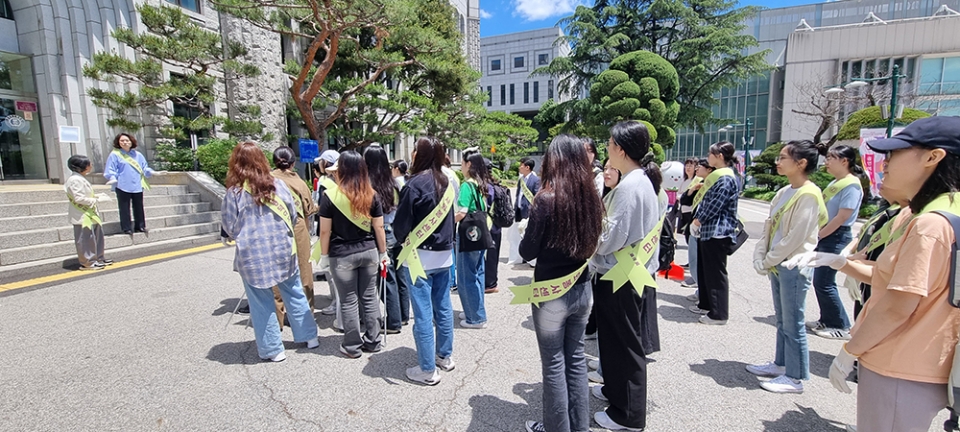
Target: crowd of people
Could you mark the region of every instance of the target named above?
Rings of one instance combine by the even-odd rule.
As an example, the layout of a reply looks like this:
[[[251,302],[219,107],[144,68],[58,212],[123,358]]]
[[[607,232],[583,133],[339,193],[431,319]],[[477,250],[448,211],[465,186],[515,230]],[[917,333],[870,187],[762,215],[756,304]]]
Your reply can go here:
[[[521,159],[517,187],[509,191],[513,221],[492,218],[503,188],[492,175],[491,163],[473,148],[464,152],[460,178],[452,169],[445,145],[433,136],[417,139],[411,162],[391,161],[377,144],[358,151],[326,151],[316,160],[312,188],[293,169],[297,157],[289,146],[273,151],[273,170],[256,142],[240,142],[231,153],[222,210],[222,235],[236,244],[234,267],[243,281],[259,356],[268,362],[285,360],[282,326],[290,326],[295,342],[319,347],[313,275],[322,274],[331,288],[334,304],[320,312],[337,315],[334,326],[343,332],[339,350],[347,359],[382,350],[387,334],[397,334],[412,319],[418,362],[405,371],[410,381],[435,386],[453,368],[455,316],[450,293],[460,296],[459,328],[481,330],[489,323],[484,296],[498,291],[497,270],[503,229],[507,229],[509,263],[534,266],[532,284],[512,288],[516,303],[529,303],[543,368],[543,419],[526,423],[527,431],[582,431],[590,429],[589,396],[609,402],[609,406],[591,417],[608,430],[645,430],[648,355],[659,350],[656,303],[657,239],[664,225],[687,241],[689,277],[683,285],[697,288],[689,308],[706,325],[726,325],[730,311],[727,259],[742,243],[737,212],[742,180],[735,170],[735,147],[726,141],[712,144],[705,159],[686,159],[682,186],[670,213],[661,191],[662,175],[652,153],[649,133],[642,123],[628,121],[613,125],[602,165],[594,141],[569,135],[556,136],[545,151],[539,176],[534,158]],[[852,233],[864,196],[856,150],[840,145],[828,148],[805,140],[786,142],[776,160],[777,172],[788,180],[772,199],[769,215],[751,256],[754,270],[769,279],[776,325],[772,361],[745,366],[748,372],[764,378],[759,387],[774,393],[801,393],[810,374],[807,333],[844,342],[828,372],[832,386],[849,394],[848,375],[856,369],[859,386],[856,429],[863,431],[925,431],[946,404],[960,325],[960,309],[951,304],[955,234],[948,216],[960,216],[960,203],[952,195],[960,190],[960,117],[933,117],[916,121],[895,136],[868,143],[884,157],[883,207]],[[97,204],[111,200],[83,178],[93,170],[89,158],[75,154],[67,163],[73,173],[65,185],[81,268],[98,269],[113,262],[104,257],[102,219]],[[121,203],[121,231],[146,232],[141,198],[151,171],[130,134],[119,134],[104,172]],[[822,190],[810,180],[822,156],[833,181]],[[806,321],[804,302],[812,285],[819,307],[818,319]],[[837,273],[855,301],[852,324],[841,300]],[[598,338],[599,361],[586,362],[584,340]]]

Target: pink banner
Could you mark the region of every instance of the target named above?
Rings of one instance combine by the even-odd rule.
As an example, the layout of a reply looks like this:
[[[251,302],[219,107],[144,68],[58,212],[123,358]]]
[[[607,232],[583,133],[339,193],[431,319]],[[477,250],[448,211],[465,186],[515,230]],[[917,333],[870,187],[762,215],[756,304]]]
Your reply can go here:
[[[860,144],[859,149],[864,171],[870,182],[870,191],[873,196],[880,196],[880,190],[883,180],[883,175],[885,155],[871,150],[866,143],[885,138],[886,129],[861,129],[860,134]],[[894,128],[893,132],[894,136],[904,128]]]

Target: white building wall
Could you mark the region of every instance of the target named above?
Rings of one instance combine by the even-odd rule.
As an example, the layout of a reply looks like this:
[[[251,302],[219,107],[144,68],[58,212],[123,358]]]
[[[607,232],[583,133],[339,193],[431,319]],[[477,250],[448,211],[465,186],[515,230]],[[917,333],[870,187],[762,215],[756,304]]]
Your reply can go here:
[[[482,38],[480,44],[481,69],[482,75],[480,85],[485,92],[489,86],[492,94],[491,100],[486,106],[488,111],[501,111],[513,113],[523,113],[536,112],[549,98],[551,81],[553,89],[553,99],[558,102],[568,100],[570,96],[558,94],[556,79],[548,76],[531,76],[532,72],[539,67],[545,66],[555,58],[568,55],[570,48],[565,44],[555,45],[557,39],[564,35],[559,27],[548,28]],[[529,97],[526,102],[524,96],[524,83],[528,83]],[[522,67],[516,67],[514,60],[519,57],[524,59]],[[539,96],[534,103],[534,85],[536,81],[539,92]],[[514,103],[510,103],[510,85],[514,85]],[[505,92],[505,100],[501,100],[501,85]],[[501,63],[498,71],[494,69],[497,60]],[[545,64],[540,61],[540,55],[545,55]]]

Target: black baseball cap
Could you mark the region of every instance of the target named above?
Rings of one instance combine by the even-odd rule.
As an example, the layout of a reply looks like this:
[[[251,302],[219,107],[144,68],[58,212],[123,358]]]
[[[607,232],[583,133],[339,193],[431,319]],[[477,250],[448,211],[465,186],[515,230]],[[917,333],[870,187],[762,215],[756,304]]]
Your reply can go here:
[[[935,116],[916,120],[907,126],[899,133],[889,138],[872,141],[867,143],[869,147],[875,151],[884,152],[916,146],[921,146],[929,148],[940,148],[951,154],[960,155],[960,117],[954,116]]]

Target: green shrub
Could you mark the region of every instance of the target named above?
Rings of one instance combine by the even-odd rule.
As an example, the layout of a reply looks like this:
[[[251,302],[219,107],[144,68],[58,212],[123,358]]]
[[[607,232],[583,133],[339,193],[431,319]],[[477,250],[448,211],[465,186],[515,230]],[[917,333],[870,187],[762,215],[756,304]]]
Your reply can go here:
[[[174,171],[189,171],[193,169],[193,164],[194,158],[192,150],[189,148],[179,147],[175,144],[171,143],[161,143],[156,146],[155,151],[156,155],[155,159],[157,168],[161,170]]]
[[[854,140],[860,138],[860,128],[882,127],[886,127],[886,120],[882,119],[881,107],[877,106],[872,106],[857,111],[850,115],[848,119],[841,128],[837,136],[838,140]],[[920,118],[930,117],[930,114],[920,110],[908,108],[904,108],[902,117],[895,120],[896,124],[901,126],[911,123]]]
[[[873,216],[879,210],[879,206],[875,204],[869,203],[867,204],[863,204],[860,208],[859,212],[858,217],[863,218],[868,218]]]
[[[237,141],[230,139],[210,139],[205,144],[198,147],[197,154],[201,170],[209,174],[220,183],[224,183],[227,175],[229,159],[232,151],[237,144]],[[270,161],[270,156],[267,160]]]

